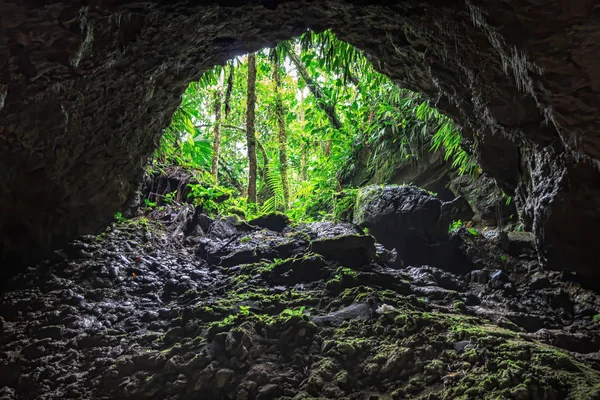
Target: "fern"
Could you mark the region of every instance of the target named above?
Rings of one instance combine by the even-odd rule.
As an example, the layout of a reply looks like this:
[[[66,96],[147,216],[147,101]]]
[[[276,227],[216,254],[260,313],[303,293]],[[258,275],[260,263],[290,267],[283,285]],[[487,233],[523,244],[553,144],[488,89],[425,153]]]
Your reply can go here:
[[[266,213],[280,210],[284,206],[283,186],[279,172],[276,163],[271,162],[266,172],[265,179],[271,197],[264,202],[262,207],[262,211]]]

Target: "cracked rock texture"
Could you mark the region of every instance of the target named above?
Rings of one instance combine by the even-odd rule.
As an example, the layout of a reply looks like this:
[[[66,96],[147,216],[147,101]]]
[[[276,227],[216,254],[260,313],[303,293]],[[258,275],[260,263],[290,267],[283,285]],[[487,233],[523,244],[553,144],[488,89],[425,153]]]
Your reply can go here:
[[[231,0],[218,2],[148,1],[45,2],[0,1],[0,247],[3,258],[32,261],[77,235],[97,232],[133,197],[143,166],[175,108],[186,85],[210,67],[234,55],[257,49],[299,34],[307,28],[319,29],[332,28],[340,37],[370,54],[377,68],[404,86],[420,92],[461,124],[471,144],[475,144],[482,167],[509,194],[514,194],[522,218],[533,231],[540,257],[553,267],[573,270],[584,276],[597,274],[596,262],[600,253],[597,235],[583,238],[581,233],[600,224],[600,191],[598,168],[600,162],[599,105],[600,70],[599,65],[600,7],[590,0],[505,2],[498,0],[453,2],[436,0],[392,2],[382,1],[253,1]]]
[[[372,236],[357,234],[355,225],[326,222],[287,225],[280,233],[231,218],[212,219],[187,205],[155,210],[142,217],[114,224],[99,236],[82,236],[55,253],[55,257],[28,268],[11,280],[0,297],[0,400],[106,399],[225,400],[403,399],[438,400],[471,399],[563,399],[584,400],[600,398],[600,295],[570,280],[567,273],[540,270],[530,233],[509,233],[507,252],[498,245],[494,230],[475,236],[462,229],[454,233],[472,267],[466,275],[418,263],[399,271],[388,266]],[[355,253],[349,260],[345,245],[351,243]]]

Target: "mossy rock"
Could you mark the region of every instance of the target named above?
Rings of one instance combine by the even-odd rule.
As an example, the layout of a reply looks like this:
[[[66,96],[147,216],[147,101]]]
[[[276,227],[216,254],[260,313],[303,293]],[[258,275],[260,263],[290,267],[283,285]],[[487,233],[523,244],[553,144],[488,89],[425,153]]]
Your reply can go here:
[[[325,258],[337,261],[341,264],[348,267],[357,267],[368,264],[376,260],[376,256],[375,239],[369,235],[346,235],[338,237],[319,239],[312,241],[310,248],[315,253],[323,255]]]
[[[278,212],[275,212],[262,215],[249,221],[249,224],[277,232],[281,232],[289,225],[290,221],[289,217],[282,213]]]

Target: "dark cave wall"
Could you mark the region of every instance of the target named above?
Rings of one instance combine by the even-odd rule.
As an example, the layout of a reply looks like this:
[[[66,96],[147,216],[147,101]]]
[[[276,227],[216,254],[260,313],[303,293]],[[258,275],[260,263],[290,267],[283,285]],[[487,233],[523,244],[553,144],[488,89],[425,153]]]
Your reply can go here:
[[[301,33],[309,27],[317,30],[329,27],[372,57],[376,67],[403,86],[421,92],[462,125],[465,135],[478,146],[481,165],[509,193],[516,193],[517,205],[536,233],[541,254],[557,267],[594,275],[600,252],[596,238],[574,242],[582,226],[596,227],[600,222],[598,166],[600,158],[600,141],[598,113],[600,80],[600,8],[590,1],[521,1],[508,3],[500,0],[455,2],[434,0],[393,2],[335,1],[245,1],[209,2],[193,6],[183,1],[97,1],[88,6],[80,2],[33,2],[1,0],[0,7],[0,235],[3,256],[13,255],[30,262],[78,234],[98,232],[121,209],[137,186],[141,172],[188,83],[210,67],[234,55],[254,50]],[[575,256],[577,262],[563,262]]]

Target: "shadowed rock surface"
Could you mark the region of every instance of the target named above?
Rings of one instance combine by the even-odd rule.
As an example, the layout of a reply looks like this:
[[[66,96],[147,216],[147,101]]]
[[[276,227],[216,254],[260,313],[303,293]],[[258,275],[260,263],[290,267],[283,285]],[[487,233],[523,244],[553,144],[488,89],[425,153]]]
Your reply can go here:
[[[471,219],[473,212],[464,198],[459,197],[449,202],[444,202],[426,191],[411,185],[388,185],[386,186],[369,186],[359,190],[354,215],[354,223],[368,229],[371,234],[386,247],[397,251],[397,262],[393,265],[404,266],[419,264],[431,264],[439,267],[452,268],[459,273],[469,270],[469,262],[465,259],[456,236],[449,233],[449,225],[454,221]]]
[[[570,281],[568,275],[540,270],[532,241],[510,236],[523,251],[517,257],[505,252],[490,234],[474,236],[461,229],[457,234],[465,255],[477,268],[462,276],[434,266],[416,266],[397,271],[374,259],[371,246],[364,246],[363,263],[348,264],[334,252],[323,258],[310,252],[310,241],[357,241],[356,229],[349,224],[320,223],[291,225],[282,232],[247,227],[234,218],[222,219],[199,218],[190,207],[152,211],[162,223],[142,218],[114,225],[98,236],[83,236],[56,253],[54,258],[26,270],[12,280],[0,298],[0,400],[99,399],[376,399],[592,399],[600,395],[600,325],[594,316],[600,313],[600,296]],[[182,226],[198,223],[192,234],[182,235]]]
[[[310,29],[330,29],[371,56],[377,68],[401,84],[433,100],[437,106],[461,124],[468,139],[479,146],[477,152],[482,167],[508,194],[513,195],[525,224],[534,231],[537,249],[551,267],[576,271],[582,276],[597,276],[598,236],[582,236],[579,232],[590,232],[600,224],[600,193],[599,178],[600,144],[598,112],[600,76],[598,6],[586,0],[507,3],[500,0],[453,2],[427,1],[381,2],[343,1],[247,1],[203,2],[197,6],[184,1],[101,1],[88,5],[49,1],[40,7],[35,2],[0,2],[2,30],[0,36],[0,243],[3,260],[36,260],[79,234],[99,232],[111,219],[113,214],[132,201],[145,163],[174,110],[186,85],[207,69],[235,55],[271,45]]]

